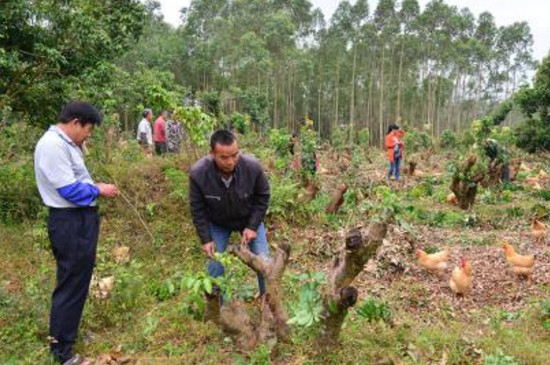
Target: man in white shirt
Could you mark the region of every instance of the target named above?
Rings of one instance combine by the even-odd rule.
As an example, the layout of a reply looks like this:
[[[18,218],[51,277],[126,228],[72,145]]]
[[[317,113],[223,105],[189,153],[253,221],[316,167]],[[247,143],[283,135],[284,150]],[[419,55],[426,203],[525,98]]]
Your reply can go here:
[[[153,118],[153,113],[151,109],[145,109],[142,114],[143,117],[138,126],[137,133],[137,139],[144,149],[148,149],[152,151],[153,143],[153,137],[151,125],[151,122]]]
[[[84,163],[82,145],[85,140],[90,137],[95,126],[100,124],[100,115],[96,108],[87,103],[74,101],[67,104],[60,113],[57,124],[50,127],[37,144],[34,157],[36,182],[43,202],[49,208],[48,233],[57,266],[56,285],[52,295],[52,304],[50,316],[50,350],[56,361],[68,365],[83,365],[91,363],[71,351],[75,341],[95,262],[100,220],[96,203],[99,196],[114,198],[119,194],[117,188],[112,184],[94,183]]]

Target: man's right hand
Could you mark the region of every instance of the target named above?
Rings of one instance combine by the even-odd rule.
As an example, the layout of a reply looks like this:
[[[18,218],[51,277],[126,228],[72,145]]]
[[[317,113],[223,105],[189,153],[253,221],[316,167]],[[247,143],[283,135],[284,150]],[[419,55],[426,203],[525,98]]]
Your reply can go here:
[[[214,259],[214,242],[212,241],[202,245],[202,249],[203,251],[209,258]]]
[[[112,184],[98,183],[96,185],[99,190],[100,196],[103,196],[108,198],[112,198],[117,197],[119,193],[117,188],[116,186]]]

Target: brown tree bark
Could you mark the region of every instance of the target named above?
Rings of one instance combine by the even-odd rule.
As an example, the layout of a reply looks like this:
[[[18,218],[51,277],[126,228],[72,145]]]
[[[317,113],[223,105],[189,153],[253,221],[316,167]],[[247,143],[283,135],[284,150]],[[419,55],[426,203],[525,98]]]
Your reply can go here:
[[[216,287],[212,294],[207,297],[207,310],[210,320],[219,325],[235,342],[240,350],[251,351],[259,345],[266,343],[273,347],[277,341],[287,342],[290,337],[290,328],[287,323],[288,317],[282,302],[282,295],[281,280],[290,255],[290,245],[283,243],[277,248],[274,257],[268,260],[254,254],[244,246],[232,245],[228,247],[228,252],[234,255],[255,272],[263,276],[266,283],[266,292],[262,300],[261,313],[259,321],[254,321],[241,302],[233,301],[228,304],[222,304],[220,298],[221,293]]]
[[[339,256],[335,258],[331,268],[328,280],[328,289],[326,294],[323,299],[324,307],[321,333],[318,340],[321,348],[329,349],[338,343],[342,325],[349,308],[355,305],[358,296],[356,288],[350,286],[357,275],[363,270],[364,266],[369,259],[375,256],[377,250],[381,245],[383,240],[387,233],[387,223],[383,222],[374,222],[369,225],[368,232],[364,237],[358,229],[351,229],[346,238],[346,243]]]
[[[344,201],[344,195],[348,188],[346,184],[342,183],[334,194],[332,199],[328,206],[326,208],[326,213],[337,213]]]
[[[417,164],[417,162],[413,161],[409,161],[409,164],[407,172],[407,176],[411,177],[414,176],[415,171]]]
[[[510,180],[513,181],[515,180],[519,171],[521,164],[521,159],[517,158],[513,159],[512,159],[510,163]]]

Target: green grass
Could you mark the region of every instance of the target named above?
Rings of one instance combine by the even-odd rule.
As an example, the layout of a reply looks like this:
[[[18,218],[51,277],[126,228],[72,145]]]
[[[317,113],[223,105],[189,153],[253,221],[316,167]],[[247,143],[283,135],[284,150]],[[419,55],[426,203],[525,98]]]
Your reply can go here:
[[[350,310],[342,330],[341,345],[331,353],[320,353],[315,339],[319,329],[316,325],[306,328],[294,327],[290,343],[278,345],[276,354],[262,346],[249,354],[239,353],[217,326],[204,322],[189,310],[189,292],[179,284],[183,275],[203,272],[206,264],[190,218],[187,197],[187,175],[181,167],[189,162],[179,157],[145,160],[114,155],[112,161],[96,171],[103,178],[116,181],[132,205],[122,199],[101,203],[103,220],[95,276],[116,276],[115,287],[109,299],[88,298],[76,350],[95,357],[116,349],[149,363],[184,364],[340,364],[375,363],[383,360],[413,364],[439,363],[444,356],[449,364],[477,364],[510,359],[521,364],[547,364],[547,350],[550,345],[550,335],[543,325],[548,317],[537,300],[529,300],[520,313],[505,312],[498,308],[483,308],[470,313],[462,313],[445,302],[439,303],[439,311],[429,310],[435,295],[423,283],[401,281],[397,276],[384,295],[374,294],[377,300],[361,295],[355,309]],[[476,202],[472,211],[466,212],[446,203],[449,181],[425,181],[415,187],[400,189],[380,185],[364,190],[368,198],[356,205],[346,202],[339,213],[327,215],[323,211],[330,199],[330,192],[323,191],[310,203],[301,206],[295,200],[299,188],[285,171],[275,171],[270,177],[274,199],[267,223],[278,222],[274,241],[286,240],[293,244],[292,258],[283,282],[286,306],[299,301],[300,289],[290,277],[309,271],[320,271],[328,267],[332,258],[318,253],[339,249],[342,243],[335,233],[359,223],[363,224],[385,208],[393,210],[398,216],[413,227],[422,226],[430,231],[443,230],[452,232],[447,244],[462,246],[492,246],[506,225],[525,223],[532,212],[543,210],[536,204],[545,197],[511,187],[491,194],[498,204]],[[0,364],[49,364],[47,338],[50,297],[55,278],[55,263],[50,252],[45,223],[46,212],[41,209],[36,219],[0,226],[0,266]],[[111,254],[112,248],[121,244],[131,247],[131,262],[117,265]],[[237,274],[237,286],[244,290],[255,284],[254,274],[245,271]],[[155,238],[153,243],[136,215],[136,210]],[[488,227],[481,236],[478,229],[503,221],[503,228]]]

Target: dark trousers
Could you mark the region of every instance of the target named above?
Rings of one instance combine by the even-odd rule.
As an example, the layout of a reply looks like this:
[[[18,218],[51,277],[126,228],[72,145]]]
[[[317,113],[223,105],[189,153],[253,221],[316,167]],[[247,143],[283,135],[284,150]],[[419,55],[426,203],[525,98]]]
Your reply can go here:
[[[50,316],[50,335],[53,339],[51,345],[51,352],[58,361],[64,362],[73,356],[72,347],[76,339],[79,325],[85,301],[87,297],[96,255],[96,250],[99,233],[100,218],[96,207],[92,207],[87,208],[59,209],[50,208],[48,223],[48,232],[57,266],[56,285],[52,295],[52,304]]]
[[[162,155],[166,153],[167,151],[167,146],[166,142],[155,142],[155,150],[157,155]]]

